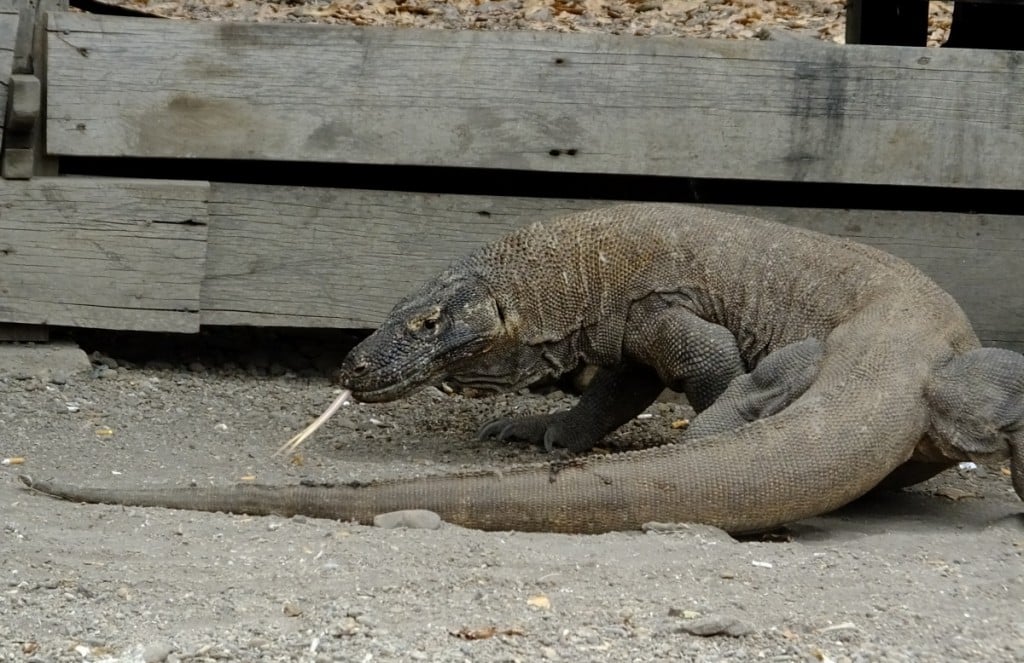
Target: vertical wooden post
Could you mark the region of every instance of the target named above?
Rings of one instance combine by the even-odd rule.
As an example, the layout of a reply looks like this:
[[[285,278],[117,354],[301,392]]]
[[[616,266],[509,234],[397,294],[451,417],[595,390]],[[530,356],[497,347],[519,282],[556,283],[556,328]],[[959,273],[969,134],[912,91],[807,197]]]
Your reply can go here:
[[[69,0],[15,0],[19,16],[9,90],[0,174],[7,179],[28,179],[35,175],[56,175],[58,171],[56,158],[47,156],[45,137],[46,14],[50,11],[67,10]]]
[[[34,174],[38,176],[54,176],[58,174],[58,162],[56,157],[49,156],[46,151],[46,128],[45,124],[47,59],[46,55],[47,33],[47,16],[49,12],[67,11],[69,7],[69,0],[37,0],[38,4],[36,13],[32,46],[33,58],[33,74],[42,82],[41,91],[41,105],[42,111],[39,124],[35,133],[35,140],[33,148],[35,159]]]
[[[1024,50],[1024,1],[1013,2],[999,3],[995,2],[979,3],[958,1],[954,5],[952,24],[948,38],[943,47],[1016,50]]]
[[[927,45],[928,25],[928,0],[847,0],[846,43],[853,44],[922,46]]]
[[[41,85],[39,79],[30,74],[13,74],[10,79],[2,159],[0,166],[0,173],[4,179],[30,179],[34,171],[34,144],[38,127],[41,122]]]

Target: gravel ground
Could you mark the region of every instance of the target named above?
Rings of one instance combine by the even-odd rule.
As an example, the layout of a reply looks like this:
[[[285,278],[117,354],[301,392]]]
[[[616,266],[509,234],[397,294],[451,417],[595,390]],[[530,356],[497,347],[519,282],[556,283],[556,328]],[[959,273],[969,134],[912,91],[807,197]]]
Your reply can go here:
[[[348,406],[293,459],[272,458],[271,452],[333,399],[333,389],[323,371],[352,339],[329,337],[306,339],[205,336],[169,351],[172,340],[147,341],[154,360],[139,364],[148,351],[122,336],[95,334],[109,345],[83,374],[31,364],[0,373],[0,457],[22,457],[21,465],[0,466],[0,488],[3,591],[0,595],[0,661],[539,661],[767,660],[772,661],[1019,661],[1024,659],[1024,510],[1002,468],[953,471],[910,492],[868,498],[837,513],[798,523],[771,536],[739,542],[712,528],[691,527],[590,536],[476,532],[444,524],[440,530],[387,530],[308,518],[265,518],[64,503],[22,490],[15,476],[24,473],[104,486],[251,480],[267,483],[402,476],[538,460],[539,450],[473,440],[477,423],[495,413],[551,410],[569,402],[561,391],[472,400],[428,389],[401,403]],[[608,441],[612,450],[673,439],[672,422],[689,414],[683,405],[663,401]]]

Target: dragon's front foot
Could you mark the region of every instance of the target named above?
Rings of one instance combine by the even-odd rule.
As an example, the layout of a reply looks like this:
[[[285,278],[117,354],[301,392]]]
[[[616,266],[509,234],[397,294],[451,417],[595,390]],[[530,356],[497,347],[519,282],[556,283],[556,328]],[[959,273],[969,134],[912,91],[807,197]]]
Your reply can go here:
[[[496,439],[500,441],[519,441],[543,446],[547,452],[552,452],[559,448],[579,453],[590,450],[601,436],[595,438],[584,428],[573,425],[570,419],[570,412],[560,412],[555,414],[497,418],[487,423],[478,430],[478,439]]]

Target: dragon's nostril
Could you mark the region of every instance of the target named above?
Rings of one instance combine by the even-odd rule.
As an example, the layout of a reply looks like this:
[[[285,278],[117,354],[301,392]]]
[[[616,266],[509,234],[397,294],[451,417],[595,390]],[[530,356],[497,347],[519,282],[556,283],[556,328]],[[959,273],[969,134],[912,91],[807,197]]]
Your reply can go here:
[[[350,372],[354,375],[359,375],[365,373],[368,367],[367,363],[363,362],[353,365]]]

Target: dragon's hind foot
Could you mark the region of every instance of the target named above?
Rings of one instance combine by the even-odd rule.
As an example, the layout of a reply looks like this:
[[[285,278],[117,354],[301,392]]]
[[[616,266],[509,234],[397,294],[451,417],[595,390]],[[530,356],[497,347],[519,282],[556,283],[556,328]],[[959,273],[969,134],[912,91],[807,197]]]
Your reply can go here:
[[[931,437],[942,448],[980,461],[1010,458],[1013,484],[1018,495],[1024,500],[1024,355],[1004,349],[982,348],[958,355],[936,371],[926,388],[926,395],[932,410]]]

